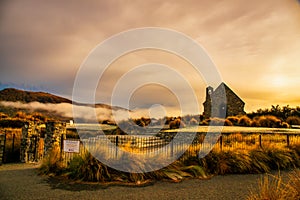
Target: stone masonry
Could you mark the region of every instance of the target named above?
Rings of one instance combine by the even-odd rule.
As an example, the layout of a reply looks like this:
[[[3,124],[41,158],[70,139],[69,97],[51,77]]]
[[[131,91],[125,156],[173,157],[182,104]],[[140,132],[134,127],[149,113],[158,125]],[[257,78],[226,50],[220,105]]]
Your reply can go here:
[[[53,122],[47,122],[46,125],[46,132],[44,142],[44,154],[46,155],[51,151],[54,146],[60,147],[61,145],[61,140],[62,138],[65,139],[66,131],[66,124],[52,121]]]
[[[244,110],[245,103],[224,83],[222,83],[218,86],[216,90],[213,90],[213,88],[209,86],[206,90],[206,100],[203,104],[204,108],[204,116],[205,118],[214,117],[221,117],[223,112],[225,112],[225,116],[222,117],[241,115],[246,114]]]

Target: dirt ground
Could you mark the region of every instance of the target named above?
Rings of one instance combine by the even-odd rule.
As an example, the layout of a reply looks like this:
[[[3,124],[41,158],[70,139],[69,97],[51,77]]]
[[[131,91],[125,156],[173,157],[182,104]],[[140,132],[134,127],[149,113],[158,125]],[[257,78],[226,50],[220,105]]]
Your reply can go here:
[[[5,164],[0,167],[0,199],[4,200],[17,199],[62,199],[66,200],[85,199],[111,199],[115,200],[120,199],[202,199],[208,199],[212,200],[216,199],[220,199],[224,200],[229,199],[245,199],[249,192],[250,188],[258,188],[257,182],[261,177],[263,175],[237,175],[217,176],[207,180],[192,179],[183,181],[179,183],[163,182],[165,181],[157,182],[141,187],[133,187],[116,185],[110,186],[105,186],[97,184],[84,184],[62,181],[56,178],[50,178],[46,176],[41,176],[37,175],[37,169],[38,165],[32,164]]]

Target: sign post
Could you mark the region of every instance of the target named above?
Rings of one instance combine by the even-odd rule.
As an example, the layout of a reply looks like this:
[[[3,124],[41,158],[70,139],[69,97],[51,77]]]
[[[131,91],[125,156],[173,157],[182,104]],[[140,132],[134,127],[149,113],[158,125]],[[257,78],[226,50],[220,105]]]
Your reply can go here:
[[[80,141],[78,140],[64,140],[64,143],[63,148],[64,152],[77,153],[79,153],[80,143]]]

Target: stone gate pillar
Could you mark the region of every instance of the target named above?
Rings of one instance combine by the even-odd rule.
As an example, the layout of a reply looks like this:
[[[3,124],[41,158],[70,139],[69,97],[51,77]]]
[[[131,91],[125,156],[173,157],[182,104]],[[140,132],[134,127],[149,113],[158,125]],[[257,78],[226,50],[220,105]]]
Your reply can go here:
[[[28,152],[30,152],[30,137],[33,131],[34,122],[24,122],[24,124],[22,128],[22,134],[20,150],[20,161],[23,162],[28,162],[29,160]]]
[[[52,121],[46,123],[46,132],[44,142],[44,154],[47,155],[51,152],[52,148],[55,146],[60,147],[61,145],[61,136],[66,134],[66,125],[67,124],[58,122]]]

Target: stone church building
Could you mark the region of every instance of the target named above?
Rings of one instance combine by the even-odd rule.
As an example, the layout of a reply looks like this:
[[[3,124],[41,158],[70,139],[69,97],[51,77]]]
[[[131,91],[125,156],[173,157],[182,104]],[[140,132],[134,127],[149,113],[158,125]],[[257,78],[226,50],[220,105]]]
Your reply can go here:
[[[215,90],[211,87],[210,86],[206,88],[206,99],[204,103],[203,104],[204,108],[204,112],[203,114],[205,118],[214,117],[225,117],[230,116],[241,115],[246,114],[244,110],[245,103],[244,103],[242,99],[229,88],[225,83],[221,83]]]

